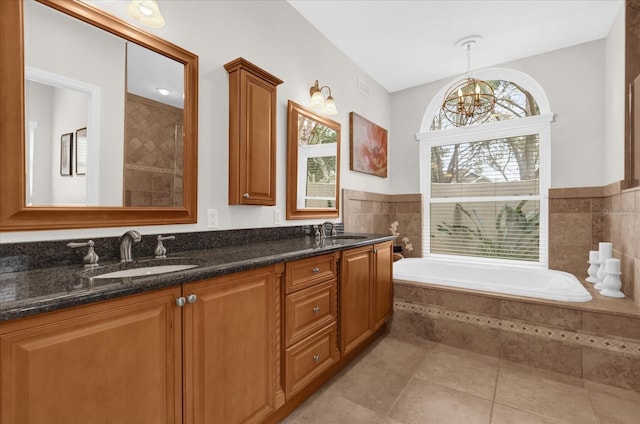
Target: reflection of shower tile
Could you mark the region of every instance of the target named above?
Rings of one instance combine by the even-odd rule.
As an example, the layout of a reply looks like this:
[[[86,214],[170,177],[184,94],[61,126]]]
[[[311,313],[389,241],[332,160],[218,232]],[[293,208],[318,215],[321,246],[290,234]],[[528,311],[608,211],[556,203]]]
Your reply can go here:
[[[125,188],[134,191],[143,191],[150,192],[152,188],[152,183],[151,174],[146,171],[127,169],[125,172]]]
[[[155,206],[164,206],[168,207],[172,206],[173,202],[173,197],[172,193],[168,192],[153,192],[152,195],[152,205]]]
[[[173,177],[171,174],[157,173],[152,173],[152,191],[155,193],[168,193],[173,191]]]
[[[131,206],[135,207],[146,206],[152,206],[151,192],[133,191],[131,193]]]

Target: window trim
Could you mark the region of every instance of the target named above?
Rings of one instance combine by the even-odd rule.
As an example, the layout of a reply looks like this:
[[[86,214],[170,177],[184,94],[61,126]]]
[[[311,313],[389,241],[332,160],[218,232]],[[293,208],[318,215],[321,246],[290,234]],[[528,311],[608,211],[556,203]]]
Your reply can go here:
[[[550,142],[551,134],[550,127],[554,117],[553,113],[547,113],[539,115],[503,121],[492,122],[472,127],[463,127],[417,133],[415,138],[419,143],[420,165],[420,191],[423,195],[423,257],[455,259],[464,262],[479,262],[507,264],[521,263],[529,266],[548,267],[548,192],[550,185]],[[438,146],[472,142],[498,138],[513,137],[530,134],[539,134],[539,177],[540,191],[539,198],[540,216],[539,239],[539,262],[516,261],[507,259],[485,258],[457,255],[435,254],[430,252],[430,229],[431,175],[430,171],[431,157],[431,148]],[[493,200],[500,201],[500,197],[486,197],[485,201]],[[519,196],[520,201],[526,197]]]
[[[306,208],[306,200],[334,200],[335,202],[336,197],[309,196],[306,195],[308,182],[307,179],[307,169],[308,159],[318,157],[330,157],[337,156],[337,143],[326,143],[322,144],[315,144],[299,146],[298,159],[298,177],[297,181],[305,183],[303,184],[298,184],[298,202],[297,206],[300,210]]]

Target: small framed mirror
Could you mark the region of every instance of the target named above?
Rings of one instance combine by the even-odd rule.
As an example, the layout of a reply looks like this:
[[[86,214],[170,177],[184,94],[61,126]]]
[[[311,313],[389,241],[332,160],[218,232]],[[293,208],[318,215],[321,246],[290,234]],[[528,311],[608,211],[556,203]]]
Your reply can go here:
[[[288,101],[287,146],[287,219],[337,218],[339,214],[339,207],[340,133],[341,127],[339,123],[318,115],[312,111],[292,101]]]

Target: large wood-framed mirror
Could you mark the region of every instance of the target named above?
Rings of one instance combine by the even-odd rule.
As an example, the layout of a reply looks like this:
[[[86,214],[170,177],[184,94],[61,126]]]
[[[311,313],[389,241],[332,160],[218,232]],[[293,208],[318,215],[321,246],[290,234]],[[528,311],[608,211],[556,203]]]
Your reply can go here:
[[[197,148],[198,58],[195,54],[137,28],[89,4],[76,0],[13,0],[0,2],[0,22],[3,32],[0,42],[0,56],[4,59],[0,71],[0,231],[11,231],[192,223],[197,222]],[[152,99],[136,89],[140,80],[148,79],[154,90],[172,82],[154,80],[146,70],[142,79],[136,63],[167,67],[160,74],[178,76],[176,92],[165,99]],[[142,133],[139,125],[128,120],[136,106],[161,115],[169,129],[163,135]],[[159,189],[155,195],[127,185],[127,180],[139,182],[147,179],[158,187],[168,187],[164,193]],[[171,156],[150,158],[153,150],[173,151]],[[97,76],[116,81],[117,85],[104,85],[96,81]],[[128,150],[127,143],[144,147],[138,152]],[[77,198],[67,196],[75,190],[81,195]],[[117,61],[121,68],[105,68]],[[164,144],[153,145],[152,140],[162,139]],[[38,37],[46,44],[37,47]],[[74,34],[70,32],[72,28],[82,32]],[[107,57],[109,49],[117,53]],[[152,170],[158,175],[140,172]],[[171,164],[160,166],[162,160]],[[119,97],[118,103],[110,97]]]
[[[337,218],[339,214],[339,207],[340,133],[341,127],[339,123],[317,114],[293,101],[288,101],[287,146],[287,219]]]

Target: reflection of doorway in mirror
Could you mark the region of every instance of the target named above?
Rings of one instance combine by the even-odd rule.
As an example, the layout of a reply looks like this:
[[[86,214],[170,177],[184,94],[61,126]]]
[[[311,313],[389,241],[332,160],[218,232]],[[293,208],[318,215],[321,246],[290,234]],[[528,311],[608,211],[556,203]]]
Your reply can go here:
[[[97,176],[95,172],[85,176],[78,176],[74,171],[74,163],[70,164],[70,174],[61,175],[60,168],[61,153],[59,145],[61,134],[71,133],[75,135],[77,129],[99,125],[97,115],[99,111],[100,89],[89,84],[39,69],[26,66],[25,71],[25,110],[27,123],[25,145],[26,156],[25,161],[27,175],[26,196],[28,206],[83,206],[96,204],[93,198],[97,199],[97,181]],[[93,152],[86,150],[88,155],[97,155],[97,149]],[[95,136],[95,144],[99,143],[99,137]]]

